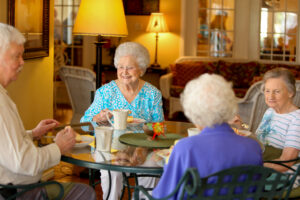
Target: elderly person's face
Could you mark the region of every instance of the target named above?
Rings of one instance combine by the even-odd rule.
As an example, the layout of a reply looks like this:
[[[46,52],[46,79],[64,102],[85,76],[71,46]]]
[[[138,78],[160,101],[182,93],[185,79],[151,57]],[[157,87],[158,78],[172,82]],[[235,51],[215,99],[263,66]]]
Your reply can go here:
[[[119,62],[117,66],[117,72],[118,80],[123,83],[125,84],[129,84],[136,83],[138,80],[142,72],[141,71],[136,62],[135,58],[131,56],[124,56],[119,59]]]
[[[291,102],[293,94],[289,92],[285,83],[281,78],[271,78],[267,80],[266,79],[264,93],[265,97],[265,101],[268,106],[272,108],[277,112],[279,113],[288,106]]]
[[[19,45],[13,42],[12,42],[9,47],[0,58],[0,76],[1,84],[5,87],[11,82],[17,79],[18,74],[21,70],[24,64],[23,55],[24,49],[23,45]]]

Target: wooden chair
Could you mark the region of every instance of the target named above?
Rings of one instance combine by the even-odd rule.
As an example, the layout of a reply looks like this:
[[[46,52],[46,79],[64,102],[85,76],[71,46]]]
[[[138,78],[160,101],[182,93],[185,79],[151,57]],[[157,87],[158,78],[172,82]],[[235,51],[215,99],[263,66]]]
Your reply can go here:
[[[15,199],[20,196],[27,192],[36,188],[43,187],[47,185],[57,185],[59,189],[59,192],[55,200],[59,200],[63,198],[64,193],[64,189],[62,185],[58,182],[54,181],[46,181],[48,182],[37,183],[25,185],[9,185],[11,184],[6,185],[0,184],[1,190],[1,194],[3,190],[10,190],[10,192],[6,193],[7,195],[6,197],[2,196],[7,200],[11,200]],[[45,194],[43,194],[43,199],[48,199],[47,195]]]
[[[172,193],[165,197],[159,200],[166,200],[171,198],[182,199],[220,200],[247,199],[254,199],[252,200],[265,199],[270,200],[274,198],[279,199],[288,199],[293,184],[300,169],[299,167],[294,174],[283,174],[272,169],[261,166],[240,166],[220,171],[205,178],[200,178],[197,169],[188,169],[180,180]],[[143,192],[150,200],[156,200],[157,198],[152,197],[148,192],[148,191],[141,186],[137,186],[135,189],[135,199],[139,199],[139,191]]]

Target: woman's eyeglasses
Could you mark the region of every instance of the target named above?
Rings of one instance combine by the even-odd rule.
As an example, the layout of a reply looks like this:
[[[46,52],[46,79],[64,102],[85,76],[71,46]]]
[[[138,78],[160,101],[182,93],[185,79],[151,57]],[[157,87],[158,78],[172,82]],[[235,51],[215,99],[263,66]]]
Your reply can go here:
[[[136,67],[128,66],[118,66],[117,69],[120,70],[125,71],[125,70],[129,71],[133,71],[137,69]]]

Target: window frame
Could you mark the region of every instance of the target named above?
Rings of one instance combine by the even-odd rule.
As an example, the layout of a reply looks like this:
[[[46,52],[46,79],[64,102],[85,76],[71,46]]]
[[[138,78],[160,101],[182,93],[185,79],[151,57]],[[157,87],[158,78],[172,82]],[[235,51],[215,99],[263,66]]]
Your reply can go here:
[[[232,59],[244,60],[265,61],[259,58],[260,54],[260,18],[261,0],[235,0],[235,9],[234,36],[235,38],[233,46],[234,46]],[[181,0],[181,30],[180,53],[180,57],[187,56],[196,56],[197,46],[197,20],[198,0]],[[299,38],[299,27],[296,35],[297,39],[296,46],[296,62],[292,63],[300,64],[300,55],[299,50],[300,43]],[[288,61],[267,61],[270,62],[291,63]],[[298,11],[298,28],[299,26],[299,21],[300,11]],[[214,58],[212,57],[205,57],[208,58]],[[300,3],[300,0],[297,1]]]

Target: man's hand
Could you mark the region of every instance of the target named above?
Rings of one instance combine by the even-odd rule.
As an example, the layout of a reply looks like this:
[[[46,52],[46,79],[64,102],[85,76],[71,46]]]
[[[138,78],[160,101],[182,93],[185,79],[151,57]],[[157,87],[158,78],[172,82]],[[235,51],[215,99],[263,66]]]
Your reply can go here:
[[[57,133],[55,140],[55,142],[58,146],[61,152],[61,154],[64,154],[71,150],[73,146],[74,146],[76,142],[75,140],[76,134],[74,130],[69,126],[67,126],[66,128]]]
[[[32,131],[32,135],[34,139],[39,139],[48,132],[52,130],[54,128],[59,125],[59,122],[53,119],[47,119],[40,121],[40,122]]]

